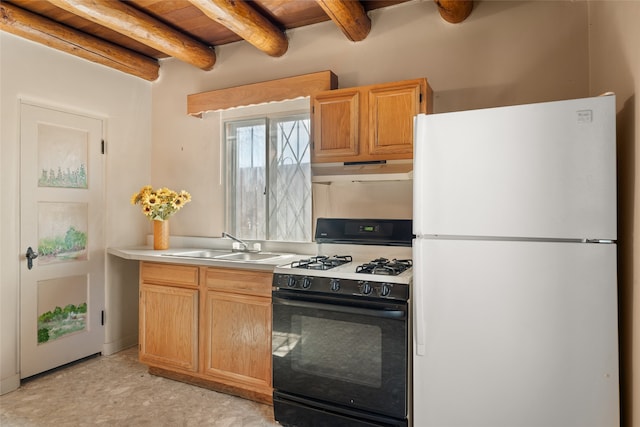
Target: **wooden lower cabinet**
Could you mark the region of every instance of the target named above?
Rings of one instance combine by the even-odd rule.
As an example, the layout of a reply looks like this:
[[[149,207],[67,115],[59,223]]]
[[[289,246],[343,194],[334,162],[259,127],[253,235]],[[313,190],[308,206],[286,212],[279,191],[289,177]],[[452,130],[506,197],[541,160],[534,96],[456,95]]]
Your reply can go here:
[[[140,285],[140,360],[149,366],[150,373],[236,395],[268,404],[272,403],[271,330],[271,289],[272,273],[239,269],[220,268],[141,262]]]
[[[207,376],[229,384],[240,384],[252,393],[268,395],[272,394],[271,371],[271,303],[267,298],[220,293],[211,290],[206,296],[204,358],[204,372]]]
[[[158,364],[171,368],[176,368],[193,372],[198,371],[198,290],[142,283],[140,287],[140,311],[139,320],[140,324],[139,339],[140,362],[150,364]]]

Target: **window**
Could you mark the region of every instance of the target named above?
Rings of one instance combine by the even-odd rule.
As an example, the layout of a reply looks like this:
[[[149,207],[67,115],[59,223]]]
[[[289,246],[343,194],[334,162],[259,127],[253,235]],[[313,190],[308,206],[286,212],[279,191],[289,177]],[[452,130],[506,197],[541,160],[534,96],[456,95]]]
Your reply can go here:
[[[258,118],[229,120],[224,122],[227,166],[227,227],[230,233],[240,238],[254,240],[311,241],[312,218],[311,205],[310,132],[309,112],[266,115]]]

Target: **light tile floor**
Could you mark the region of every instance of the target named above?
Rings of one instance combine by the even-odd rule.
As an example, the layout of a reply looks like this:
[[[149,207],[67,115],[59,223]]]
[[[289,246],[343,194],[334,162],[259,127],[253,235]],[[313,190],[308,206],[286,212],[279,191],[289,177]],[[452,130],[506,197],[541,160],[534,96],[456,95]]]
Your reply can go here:
[[[166,426],[265,427],[280,426],[274,420],[272,407],[236,397],[148,374],[146,366],[138,362],[136,347],[108,356],[98,356],[25,382],[18,390],[0,396],[0,427],[79,426]]]

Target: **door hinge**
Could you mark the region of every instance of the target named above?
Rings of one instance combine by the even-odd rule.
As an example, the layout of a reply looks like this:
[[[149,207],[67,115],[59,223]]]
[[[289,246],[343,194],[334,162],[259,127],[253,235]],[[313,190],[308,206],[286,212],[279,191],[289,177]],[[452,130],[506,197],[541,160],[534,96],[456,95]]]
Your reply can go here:
[[[101,140],[101,154],[105,154],[106,147],[106,143],[105,140]]]
[[[104,326],[105,324],[105,313],[103,309],[101,312],[101,325]]]

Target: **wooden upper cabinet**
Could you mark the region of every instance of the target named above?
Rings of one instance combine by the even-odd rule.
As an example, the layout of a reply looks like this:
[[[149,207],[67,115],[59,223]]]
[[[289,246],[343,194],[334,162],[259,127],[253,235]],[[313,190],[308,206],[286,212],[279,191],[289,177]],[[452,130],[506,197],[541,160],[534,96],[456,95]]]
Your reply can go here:
[[[388,155],[403,155],[403,158],[413,158],[413,119],[415,115],[421,112],[421,102],[422,88],[418,82],[403,84],[398,84],[391,87],[384,87],[374,88],[369,91],[368,125],[366,129],[369,155],[384,155],[388,160]]]
[[[412,159],[413,155],[413,117],[419,113],[432,113],[432,92],[425,78],[320,92],[311,98],[313,139],[312,163],[331,162],[355,162],[385,160]]]
[[[343,89],[323,92],[312,98],[314,155],[318,159],[337,156],[346,157],[358,155],[358,141],[360,92],[356,89]]]

